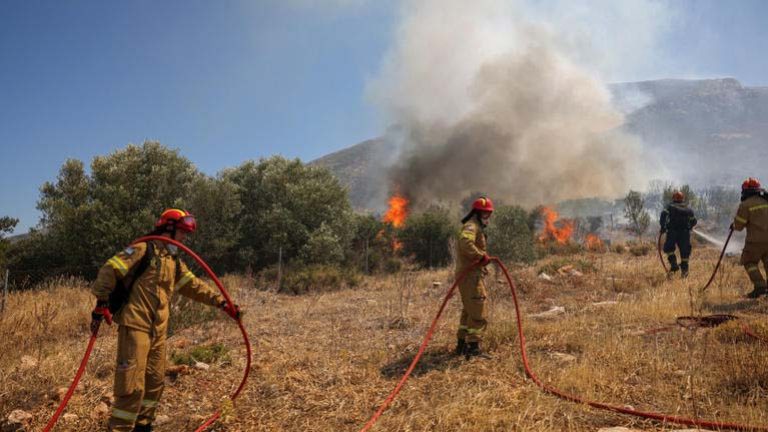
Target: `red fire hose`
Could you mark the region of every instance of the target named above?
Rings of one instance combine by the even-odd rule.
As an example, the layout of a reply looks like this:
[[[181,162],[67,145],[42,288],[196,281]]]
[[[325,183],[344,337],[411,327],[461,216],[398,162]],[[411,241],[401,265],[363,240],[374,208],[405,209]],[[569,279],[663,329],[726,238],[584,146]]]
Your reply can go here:
[[[182,250],[195,260],[205,271],[214,282],[227,302],[233,304],[232,300],[225,288],[211,268],[194,252],[186,246],[175,240],[161,236],[152,235],[139,238],[132,242],[132,244],[155,240],[173,244]],[[99,327],[98,323],[92,334],[85,354],[73,381],[53,416],[43,430],[43,432],[47,432],[51,430],[64,410],[70,398],[81,378],[97,337]],[[240,394],[245,385],[250,372],[252,352],[250,342],[246,331],[240,319],[236,319],[238,326],[242,334],[247,353],[246,365],[243,377],[237,389],[229,396],[232,401]],[[195,432],[202,432],[212,425],[221,415],[221,411],[217,411],[207,419]]]
[[[709,428],[748,431],[768,431],[768,426],[755,426],[733,423],[700,420],[658,413],[640,411],[589,400],[566,393],[554,387],[544,384],[533,371],[529,364],[524,333],[523,334],[522,318],[517,297],[516,289],[507,269],[499,259],[494,257],[492,259],[502,270],[509,285],[514,302],[522,360],[526,373],[536,385],[546,392],[569,401],[588,405],[595,408],[670,423]],[[449,289],[438,312],[429,329],[416,356],[408,369],[396,386],[381,406],[360,431],[364,432],[370,429],[399,392],[411,373],[422,354],[433,334],[436,324],[459,281],[465,274],[461,274],[459,278]]]
[[[47,432],[51,430],[58,420],[59,416],[62,414],[83,374],[89,358],[93,349],[97,336],[100,322],[97,322],[90,337],[87,348],[73,381],[59,405],[56,411],[43,430],[43,432]]]
[[[657,247],[658,255],[666,274],[669,271],[663,257],[662,252],[662,232],[660,231],[658,236]]]

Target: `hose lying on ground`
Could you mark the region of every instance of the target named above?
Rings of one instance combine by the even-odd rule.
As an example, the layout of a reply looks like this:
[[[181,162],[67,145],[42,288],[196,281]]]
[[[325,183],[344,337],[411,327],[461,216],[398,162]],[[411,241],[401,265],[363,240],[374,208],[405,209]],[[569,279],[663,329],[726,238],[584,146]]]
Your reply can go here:
[[[658,421],[683,425],[721,429],[745,431],[768,431],[768,426],[755,426],[736,423],[709,421],[651,412],[647,412],[608,404],[589,400],[566,393],[554,387],[543,383],[531,368],[528,359],[520,309],[515,286],[506,267],[499,259],[495,257],[491,259],[503,272],[511,292],[515,308],[521,356],[526,373],[535,384],[546,392],[569,401],[587,405],[596,408]],[[433,334],[437,323],[443,312],[457,285],[469,270],[465,270],[450,287],[415,357],[395,388],[359,432],[366,432],[373,426],[381,415],[392,402],[400,391],[416,366]]]

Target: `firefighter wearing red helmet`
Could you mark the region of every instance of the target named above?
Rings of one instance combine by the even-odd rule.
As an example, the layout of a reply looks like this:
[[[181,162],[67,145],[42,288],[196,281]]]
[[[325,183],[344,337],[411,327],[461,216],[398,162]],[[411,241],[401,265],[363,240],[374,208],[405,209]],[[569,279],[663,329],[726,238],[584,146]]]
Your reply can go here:
[[[689,208],[685,201],[685,197],[683,193],[679,191],[675,191],[672,196],[672,202],[665,207],[660,216],[660,226],[662,234],[666,233],[666,239],[662,250],[667,254],[670,267],[669,277],[680,269],[682,278],[687,277],[689,270],[689,260],[692,248],[690,240],[690,231],[697,223],[693,210]],[[678,267],[676,252],[676,247],[680,252],[680,264]]]
[[[92,314],[92,326],[104,319],[111,324],[112,318],[118,325],[117,359],[114,382],[114,403],[108,425],[109,431],[131,431],[144,432],[152,430],[152,424],[163,389],[166,363],[166,336],[168,324],[170,299],[175,291],[185,296],[202,303],[221,308],[232,317],[238,319],[241,313],[237,305],[229,306],[218,291],[195,276],[177,255],[177,247],[161,241],[151,241],[131,245],[109,259],[100,269],[96,280],[92,286],[92,293],[97,297],[97,305]],[[188,212],[178,209],[167,209],[159,217],[151,234],[167,237],[183,242],[187,236],[196,230],[196,219]]]
[[[768,294],[768,287],[765,278],[759,268],[760,261],[768,272],[768,195],[756,178],[751,177],[744,181],[742,185],[741,202],[739,206],[733,223],[732,228],[738,231],[747,230],[745,242],[741,257],[741,263],[745,268],[753,285],[753,289],[746,297],[754,299]]]
[[[490,262],[487,252],[487,240],[484,230],[488,223],[494,209],[492,201],[485,197],[480,197],[473,202],[472,209],[462,220],[463,226],[457,242],[457,260],[456,273],[457,277],[470,269],[459,284],[459,289],[463,306],[457,336],[456,355],[464,355],[467,359],[478,356],[489,358],[480,348],[484,331],[487,325],[487,315],[486,306],[487,294],[483,278],[489,273],[485,266]]]

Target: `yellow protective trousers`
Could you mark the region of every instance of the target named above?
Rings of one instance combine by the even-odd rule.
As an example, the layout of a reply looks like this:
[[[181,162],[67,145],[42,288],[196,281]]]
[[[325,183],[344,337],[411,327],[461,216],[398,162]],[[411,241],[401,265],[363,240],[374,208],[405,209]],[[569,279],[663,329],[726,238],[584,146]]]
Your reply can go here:
[[[767,273],[768,271],[768,243],[764,242],[747,242],[744,247],[741,258],[741,264],[744,265],[749,277],[755,288],[766,288],[767,284],[759,268],[759,263],[762,261]]]
[[[469,342],[482,342],[483,332],[487,326],[487,318],[486,307],[487,293],[483,278],[483,272],[479,270],[472,270],[459,285],[459,289],[463,307],[461,315],[457,338]]]
[[[114,395],[115,399],[109,423],[109,431],[132,431],[135,424],[145,425],[152,423],[164,386],[164,379],[166,363],[166,337],[164,333],[153,334],[122,325],[118,328],[118,336],[117,359],[114,382]]]

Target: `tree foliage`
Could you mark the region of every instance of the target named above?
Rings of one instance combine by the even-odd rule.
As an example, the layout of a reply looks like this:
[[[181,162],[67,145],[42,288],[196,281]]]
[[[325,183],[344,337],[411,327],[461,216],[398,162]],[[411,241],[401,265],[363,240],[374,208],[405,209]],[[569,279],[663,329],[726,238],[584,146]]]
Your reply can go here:
[[[398,234],[398,239],[403,243],[403,253],[414,258],[415,262],[424,267],[429,268],[447,265],[451,259],[451,253],[449,245],[449,239],[456,234],[458,226],[451,218],[446,208],[433,206],[422,212],[411,216]]]
[[[488,235],[488,248],[490,253],[506,261],[519,262],[532,262],[535,258],[534,241],[533,232],[529,225],[531,215],[519,206],[499,206],[494,212],[490,224],[486,230]]]
[[[93,158],[89,176],[82,161],[66,160],[54,182],[47,182],[42,186],[38,207],[43,214],[39,225],[14,251],[15,265],[21,268],[46,268],[90,275],[112,254],[135,238],[151,231],[155,220],[164,208],[185,208],[198,218],[198,231],[190,238],[192,247],[201,252],[218,270],[257,270],[277,262],[281,248],[284,260],[308,263],[337,263],[343,261],[354,233],[351,208],[345,190],[327,169],[306,166],[298,160],[289,160],[279,157],[247,162],[213,177],[203,176],[188,159],[156,142],[146,142],[141,145],[129,145],[108,155]]]
[[[631,232],[638,236],[638,240],[642,240],[642,236],[647,230],[650,224],[650,215],[645,209],[645,202],[641,193],[636,191],[630,190],[624,200],[625,208],[625,216],[629,222],[629,228]]]

